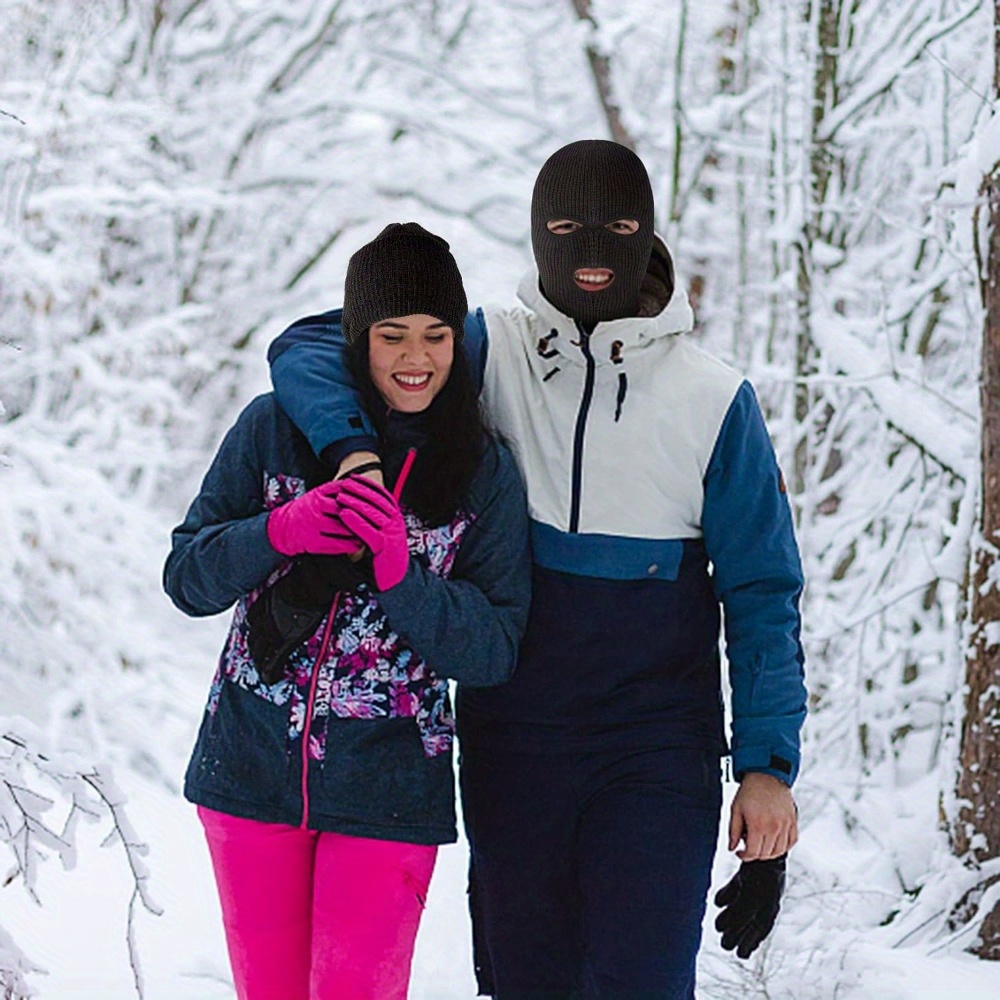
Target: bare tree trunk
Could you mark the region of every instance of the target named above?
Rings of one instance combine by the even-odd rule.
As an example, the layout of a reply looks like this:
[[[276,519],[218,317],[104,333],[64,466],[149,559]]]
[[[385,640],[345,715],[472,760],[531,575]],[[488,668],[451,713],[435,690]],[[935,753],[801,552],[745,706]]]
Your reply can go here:
[[[750,217],[751,207],[747,192],[749,163],[742,151],[742,144],[748,132],[744,111],[740,110],[737,120],[737,126],[741,141],[741,150],[735,160],[735,195],[737,218],[736,300],[732,340],[732,353],[734,358],[739,358],[744,346],[743,340],[746,336],[748,306],[747,301],[750,266],[749,261]],[[749,83],[749,37],[752,24],[759,12],[757,0],[747,4],[731,3],[733,23],[729,40],[737,56],[731,71],[731,82],[722,88],[738,95],[745,93]]]
[[[966,701],[960,748],[960,771],[957,789],[960,806],[953,838],[955,852],[977,863],[1000,857],[1000,586],[996,583],[1000,564],[1000,162],[983,181],[977,213],[989,212],[986,246],[980,248],[980,275],[984,317],[981,369],[981,426],[980,537],[972,555],[970,596],[971,634],[966,665]],[[1000,961],[1000,903],[983,919],[979,941],[973,949],[980,957]],[[994,0],[995,94],[1000,94],[1000,0]]]
[[[790,256],[791,246],[776,224],[782,207],[787,204],[790,194],[788,185],[789,129],[789,87],[773,87],[772,112],[769,118],[769,139],[768,172],[766,208],[768,225],[771,273],[771,288],[768,305],[768,331],[765,356],[769,365],[774,362],[778,343],[783,338],[785,326],[784,311],[786,307],[784,295],[780,292],[782,276],[790,270]],[[788,0],[780,0],[780,42],[779,57],[782,65],[787,65],[791,57],[789,37],[791,16],[788,9]],[[794,508],[798,519],[798,503]],[[793,498],[800,496],[793,490]]]
[[[809,380],[816,372],[816,349],[811,330],[812,316],[813,246],[823,236],[824,208],[831,176],[831,156],[828,143],[822,137],[824,119],[837,103],[836,81],[837,77],[839,0],[813,0],[808,9],[809,25],[814,50],[810,112],[807,120],[806,155],[808,197],[801,231],[796,247],[796,352],[795,363],[796,381],[794,415],[799,434],[794,457],[794,488],[796,496],[804,496],[810,457],[809,441],[813,422],[811,416],[815,401]]]
[[[610,77],[610,65],[608,59],[592,44],[588,44],[586,50],[588,59],[597,90],[599,99],[612,137],[615,141],[634,150],[637,145],[621,119],[620,108],[613,98]],[[591,9],[591,0],[572,0],[574,8],[579,19],[592,25],[596,25]]]
[[[680,220],[680,184],[683,148],[682,109],[681,94],[684,65],[688,8],[687,0],[681,0],[679,16],[678,34],[674,67],[674,90],[672,106],[673,120],[673,146],[672,157],[670,207],[668,216],[671,226]]]

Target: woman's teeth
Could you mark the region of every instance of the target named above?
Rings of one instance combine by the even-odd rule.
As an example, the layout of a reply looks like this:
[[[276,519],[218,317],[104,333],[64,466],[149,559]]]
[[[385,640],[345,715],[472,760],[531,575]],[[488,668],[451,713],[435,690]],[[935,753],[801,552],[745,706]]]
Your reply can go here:
[[[415,388],[424,386],[430,380],[430,375],[426,373],[419,375],[406,375],[397,373],[394,377],[402,385]]]

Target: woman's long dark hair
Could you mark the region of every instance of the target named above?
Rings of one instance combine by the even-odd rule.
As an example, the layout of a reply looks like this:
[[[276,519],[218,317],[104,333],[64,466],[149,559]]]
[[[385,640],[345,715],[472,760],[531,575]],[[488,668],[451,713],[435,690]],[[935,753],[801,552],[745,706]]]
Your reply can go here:
[[[406,505],[431,527],[451,521],[467,502],[468,491],[489,440],[468,359],[457,341],[449,377],[424,413],[427,442],[421,446],[405,488]],[[388,425],[388,414],[385,401],[372,380],[369,359],[369,333],[365,330],[347,349],[347,366],[361,395],[362,404],[381,438],[385,438]]]

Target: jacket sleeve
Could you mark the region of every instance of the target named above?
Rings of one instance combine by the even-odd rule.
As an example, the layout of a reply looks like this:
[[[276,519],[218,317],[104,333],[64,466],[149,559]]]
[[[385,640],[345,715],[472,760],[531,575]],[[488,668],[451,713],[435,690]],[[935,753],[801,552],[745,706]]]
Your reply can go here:
[[[407,574],[397,586],[379,594],[379,600],[393,626],[430,665],[439,676],[452,678],[469,687],[483,687],[503,683],[513,672],[519,643],[526,625],[530,595],[530,562],[526,501],[523,485],[511,454],[501,446],[492,446],[485,456],[473,490],[475,518],[463,537],[450,578],[440,578],[411,559]]]
[[[792,785],[800,766],[799,733],[807,711],[798,605],[803,579],[791,514],[781,474],[753,388],[745,381],[737,392],[723,421],[706,474],[702,527],[708,555],[713,564],[715,590],[724,607],[726,645],[732,696],[732,759],[737,778],[749,771],[767,772]]]
[[[183,522],[172,531],[172,546],[164,567],[163,588],[178,608],[191,616],[206,616],[221,612],[262,582],[285,560],[271,545],[266,534],[267,513],[263,501],[263,472],[253,446],[256,422],[265,417],[267,396],[250,403],[224,439]]]
[[[268,355],[273,385],[279,404],[306,437],[317,456],[323,453],[324,460],[335,467],[348,454],[358,451],[377,451],[377,440],[346,366],[344,357],[345,345],[341,329],[341,309],[297,320],[270,345]],[[462,344],[477,382],[477,388],[481,388],[487,348],[485,320],[481,308],[467,315]]]

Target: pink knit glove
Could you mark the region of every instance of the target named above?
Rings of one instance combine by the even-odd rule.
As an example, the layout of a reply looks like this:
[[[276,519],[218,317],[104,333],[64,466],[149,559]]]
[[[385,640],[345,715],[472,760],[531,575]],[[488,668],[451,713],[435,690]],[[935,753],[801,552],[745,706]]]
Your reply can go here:
[[[294,500],[272,510],[267,520],[266,531],[271,544],[281,555],[290,556],[306,553],[329,555],[352,554],[360,550],[359,538],[346,528],[340,517],[338,497],[342,482],[324,484],[309,491]]]
[[[409,553],[405,521],[396,499],[386,490],[369,479],[358,476],[339,481],[338,499],[342,524],[370,549],[373,559],[373,570],[377,589],[384,592],[400,582],[406,574],[409,561]]]

